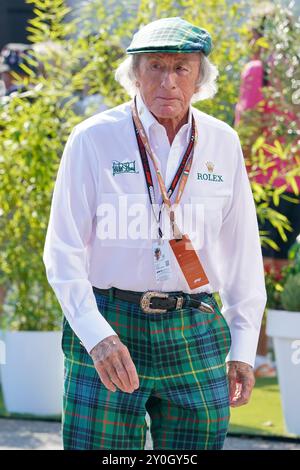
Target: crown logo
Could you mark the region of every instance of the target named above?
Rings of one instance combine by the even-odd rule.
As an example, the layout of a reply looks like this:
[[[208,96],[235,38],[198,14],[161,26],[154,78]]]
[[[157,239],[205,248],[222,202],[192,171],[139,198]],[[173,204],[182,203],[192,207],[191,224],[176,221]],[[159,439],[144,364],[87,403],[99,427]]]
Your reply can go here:
[[[207,168],[210,173],[212,173],[214,169],[214,165],[213,162],[207,161],[206,164]]]

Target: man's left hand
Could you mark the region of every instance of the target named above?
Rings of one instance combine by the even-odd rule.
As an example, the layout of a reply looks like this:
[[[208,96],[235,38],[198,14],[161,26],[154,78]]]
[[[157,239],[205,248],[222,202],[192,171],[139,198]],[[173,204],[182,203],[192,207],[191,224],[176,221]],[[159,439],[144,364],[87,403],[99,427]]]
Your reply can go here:
[[[227,373],[229,382],[230,404],[231,407],[236,407],[244,405],[248,403],[250,399],[251,393],[255,383],[255,378],[254,374],[253,367],[246,363],[238,361],[228,361],[227,364]]]

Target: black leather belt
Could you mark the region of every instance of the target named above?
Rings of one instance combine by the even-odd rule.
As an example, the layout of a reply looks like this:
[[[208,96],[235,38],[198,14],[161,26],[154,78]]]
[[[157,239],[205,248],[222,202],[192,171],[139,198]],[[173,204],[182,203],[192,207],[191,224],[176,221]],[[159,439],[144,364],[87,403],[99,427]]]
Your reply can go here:
[[[93,286],[93,291],[102,295],[115,297],[117,299],[125,301],[139,305],[145,313],[161,313],[175,309],[175,310],[188,307],[194,307],[199,309],[208,313],[213,313],[214,311],[212,306],[202,301],[205,296],[213,297],[211,293],[188,294],[181,291],[167,293],[169,292],[154,291],[138,292],[120,289],[113,287],[109,289],[103,289]]]

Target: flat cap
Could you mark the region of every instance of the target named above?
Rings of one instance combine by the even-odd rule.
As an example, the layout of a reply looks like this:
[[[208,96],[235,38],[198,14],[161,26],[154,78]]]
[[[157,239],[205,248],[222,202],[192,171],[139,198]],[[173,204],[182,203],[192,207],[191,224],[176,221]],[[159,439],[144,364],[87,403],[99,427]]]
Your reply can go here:
[[[189,53],[202,51],[207,57],[212,50],[212,41],[209,32],[204,29],[194,25],[179,17],[170,17],[157,20],[148,24],[140,29],[133,37],[131,44],[126,51],[128,54],[160,52],[173,53]]]

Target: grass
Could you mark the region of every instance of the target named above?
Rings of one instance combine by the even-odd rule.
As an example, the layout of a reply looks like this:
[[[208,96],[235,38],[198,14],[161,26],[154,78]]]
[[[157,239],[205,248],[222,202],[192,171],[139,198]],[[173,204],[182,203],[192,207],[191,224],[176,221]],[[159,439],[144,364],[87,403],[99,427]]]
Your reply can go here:
[[[284,421],[281,407],[279,387],[276,378],[258,378],[249,404],[239,408],[231,408],[231,418],[229,430],[231,434],[257,435],[269,437],[273,436],[280,437],[297,437],[286,432],[284,426]],[[25,414],[9,414],[5,409],[0,386],[0,417],[30,419],[43,419],[42,417],[38,417]],[[54,421],[59,421],[61,417],[53,416],[44,419]]]

